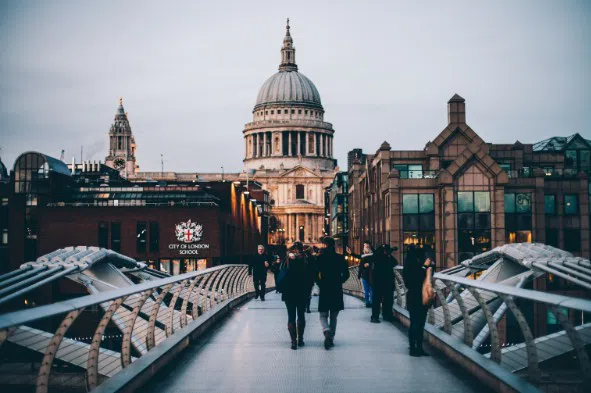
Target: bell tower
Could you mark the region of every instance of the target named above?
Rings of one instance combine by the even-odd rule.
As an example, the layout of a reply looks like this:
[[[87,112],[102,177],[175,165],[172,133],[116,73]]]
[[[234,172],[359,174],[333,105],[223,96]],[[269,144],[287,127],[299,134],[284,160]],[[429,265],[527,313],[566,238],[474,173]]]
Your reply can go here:
[[[123,177],[133,176],[139,167],[136,164],[135,152],[136,148],[135,140],[131,129],[127,115],[123,107],[122,98],[120,98],[118,108],[112,125],[109,132],[109,153],[105,160],[106,165],[120,171]]]

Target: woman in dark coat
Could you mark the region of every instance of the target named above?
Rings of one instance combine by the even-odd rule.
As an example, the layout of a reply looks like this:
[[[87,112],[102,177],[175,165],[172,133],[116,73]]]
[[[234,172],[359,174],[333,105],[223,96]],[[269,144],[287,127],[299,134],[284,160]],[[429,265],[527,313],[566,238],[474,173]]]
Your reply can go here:
[[[320,290],[319,297],[319,304],[318,308],[320,316],[320,321],[325,338],[324,342],[324,346],[327,350],[334,345],[334,337],[336,332],[337,320],[339,312],[344,309],[342,284],[349,278],[349,270],[343,255],[336,253],[334,239],[326,236],[323,240],[325,248],[321,250],[317,260],[317,281]]]
[[[427,307],[423,305],[422,298],[422,286],[428,269],[432,269],[433,262],[426,257],[422,249],[418,249],[411,245],[405,258],[403,270],[403,276],[405,284],[407,288],[406,301],[410,319],[409,337],[410,355],[415,357],[428,355],[422,348],[424,328],[427,316]]]
[[[399,249],[396,247],[392,247],[388,244],[382,244],[375,251],[372,258],[372,290],[373,294],[372,313],[370,322],[375,323],[380,323],[379,316],[381,312],[385,321],[393,321],[393,313],[394,277],[394,269],[398,264],[397,260],[390,254]]]
[[[310,282],[312,274],[304,252],[302,243],[296,241],[287,256],[283,269],[287,271],[281,283],[282,293],[282,299],[285,303],[288,315],[288,329],[291,340],[291,348],[295,350],[300,346],[304,346],[303,337],[306,323],[305,318],[305,311],[310,291]],[[297,317],[297,326],[296,323],[296,315]]]

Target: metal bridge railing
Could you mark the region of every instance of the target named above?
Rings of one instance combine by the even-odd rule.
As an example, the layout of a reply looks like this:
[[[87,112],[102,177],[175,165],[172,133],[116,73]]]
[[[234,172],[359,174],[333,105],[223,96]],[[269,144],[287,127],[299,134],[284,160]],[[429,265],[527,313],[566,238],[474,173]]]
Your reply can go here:
[[[468,279],[454,275],[435,273],[433,278],[437,299],[435,307],[429,310],[428,323],[457,339],[474,350],[474,354],[488,358],[509,371],[526,379],[543,390],[549,390],[567,387],[568,391],[584,391],[591,383],[591,365],[589,359],[589,349],[591,345],[591,300],[520,288],[514,286]],[[406,289],[401,275],[401,270],[398,266],[395,270],[395,305],[404,309]],[[363,298],[363,290],[360,281],[357,277],[358,267],[350,267],[351,275],[343,287],[351,294]],[[526,279],[527,272],[514,278],[515,282]]]
[[[90,391],[106,379],[116,374],[179,330],[184,328],[217,305],[222,305],[253,290],[246,265],[224,265],[216,267],[166,278],[25,310],[0,315],[0,390],[11,391],[36,384],[36,393],[71,391]]]

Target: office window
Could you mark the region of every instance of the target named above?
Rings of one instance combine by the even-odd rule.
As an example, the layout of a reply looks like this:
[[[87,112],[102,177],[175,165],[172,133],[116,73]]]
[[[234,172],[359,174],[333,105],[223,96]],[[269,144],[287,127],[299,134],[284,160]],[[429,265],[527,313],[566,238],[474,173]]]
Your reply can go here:
[[[545,206],[545,214],[550,215],[555,215],[556,213],[556,206],[555,195],[546,195],[544,196]]]
[[[511,164],[509,163],[500,163],[499,165],[505,172],[509,173],[511,169]]]
[[[546,240],[545,244],[558,248],[559,248],[559,231],[556,229],[546,229]]]
[[[111,248],[113,251],[120,252],[121,250],[121,224],[119,223],[111,223]]]
[[[150,222],[150,235],[149,233],[150,244],[149,248],[150,252],[159,252],[159,223],[157,222]]]
[[[395,164],[391,167],[399,171],[401,179],[418,178],[423,178],[423,174],[422,165],[418,164]]]
[[[109,232],[108,223],[102,222],[101,221],[98,225],[98,246],[104,248],[109,248],[108,242],[108,238]]]
[[[571,252],[581,252],[581,233],[580,229],[564,229],[564,250]]]
[[[434,194],[403,194],[403,252],[406,254],[410,245],[414,245],[418,247],[424,248],[428,251],[435,251],[435,225],[434,202]]]
[[[137,222],[136,227],[136,249],[138,253],[145,253],[146,251],[147,228],[145,222]]]
[[[513,243],[532,242],[532,208],[531,193],[505,193],[505,216],[506,238],[506,243]]]
[[[457,192],[458,230],[458,249],[460,261],[471,258],[476,255],[486,251],[490,250],[491,246],[491,214],[490,192],[477,192],[467,191],[467,192]]]
[[[567,215],[576,215],[579,213],[578,210],[578,196],[575,194],[565,194],[564,197],[564,214]]]

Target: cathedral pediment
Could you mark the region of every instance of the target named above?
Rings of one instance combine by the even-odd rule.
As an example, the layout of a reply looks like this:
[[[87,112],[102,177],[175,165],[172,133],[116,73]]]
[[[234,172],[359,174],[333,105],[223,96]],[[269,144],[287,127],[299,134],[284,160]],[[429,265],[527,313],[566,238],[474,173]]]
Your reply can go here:
[[[316,173],[306,168],[301,166],[298,166],[294,168],[287,171],[281,175],[280,176],[280,177],[287,178],[300,178],[304,177],[311,178],[319,178],[320,176]]]

